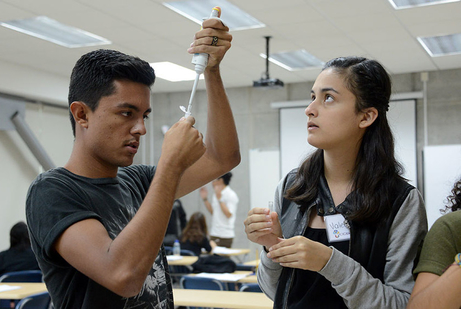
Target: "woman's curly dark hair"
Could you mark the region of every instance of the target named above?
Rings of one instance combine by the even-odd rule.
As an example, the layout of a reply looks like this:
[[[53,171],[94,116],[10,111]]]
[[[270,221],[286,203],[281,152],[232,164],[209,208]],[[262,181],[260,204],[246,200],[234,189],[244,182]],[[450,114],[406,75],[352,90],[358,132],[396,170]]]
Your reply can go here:
[[[454,185],[453,189],[451,191],[451,195],[447,197],[448,205],[444,208],[446,209],[442,209],[442,212],[446,213],[450,211],[454,211],[459,210],[461,209],[461,179],[459,179]]]

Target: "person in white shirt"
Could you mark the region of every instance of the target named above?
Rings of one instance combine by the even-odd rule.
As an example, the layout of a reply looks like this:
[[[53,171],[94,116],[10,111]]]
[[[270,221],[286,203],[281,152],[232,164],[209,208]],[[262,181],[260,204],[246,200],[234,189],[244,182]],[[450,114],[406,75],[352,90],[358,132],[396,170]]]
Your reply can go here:
[[[230,248],[232,245],[233,239],[235,235],[234,229],[237,207],[239,199],[236,193],[231,189],[229,185],[232,173],[228,172],[212,182],[214,193],[210,203],[208,199],[208,191],[206,187],[202,187],[200,190],[200,195],[206,207],[212,216],[210,235],[210,239],[215,241],[218,246]]]

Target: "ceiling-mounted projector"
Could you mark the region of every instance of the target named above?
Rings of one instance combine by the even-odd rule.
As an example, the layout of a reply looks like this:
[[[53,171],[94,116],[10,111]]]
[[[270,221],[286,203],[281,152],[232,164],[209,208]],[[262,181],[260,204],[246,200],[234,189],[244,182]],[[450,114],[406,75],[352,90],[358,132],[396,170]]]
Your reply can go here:
[[[262,78],[259,80],[253,81],[253,87],[261,87],[276,88],[280,88],[284,87],[284,82],[278,79],[266,79]]]
[[[261,79],[254,81],[253,82],[253,87],[259,87],[275,89],[284,87],[284,82],[278,79],[270,78],[269,73],[269,41],[271,37],[272,36],[265,36],[266,40],[266,71],[264,75]]]

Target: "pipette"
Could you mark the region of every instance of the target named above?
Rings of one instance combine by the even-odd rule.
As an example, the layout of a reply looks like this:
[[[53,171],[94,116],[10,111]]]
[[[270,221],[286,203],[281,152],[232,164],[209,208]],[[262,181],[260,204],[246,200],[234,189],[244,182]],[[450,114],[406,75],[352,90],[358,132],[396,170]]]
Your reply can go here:
[[[191,94],[187,110],[184,106],[180,106],[180,108],[185,114],[185,118],[191,115],[191,107],[196,91],[196,90],[200,76],[204,71],[207,65],[208,61],[208,54],[204,53],[195,53],[192,58],[192,62],[195,66],[196,75]],[[220,7],[214,7],[210,15],[210,18],[219,18],[221,11]]]

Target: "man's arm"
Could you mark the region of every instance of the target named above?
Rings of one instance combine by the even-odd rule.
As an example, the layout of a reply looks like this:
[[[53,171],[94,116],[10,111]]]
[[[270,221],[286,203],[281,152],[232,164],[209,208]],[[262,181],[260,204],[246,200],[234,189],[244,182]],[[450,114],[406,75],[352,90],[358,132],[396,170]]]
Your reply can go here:
[[[230,218],[232,215],[232,214],[229,210],[229,209],[224,201],[220,200],[218,200],[218,202],[222,211],[226,217],[226,218]]]
[[[179,121],[167,132],[162,148],[162,153],[153,179],[147,194],[137,213],[130,222],[114,240],[110,238],[104,226],[98,221],[94,219],[83,220],[70,226],[58,239],[55,244],[56,251],[72,266],[93,280],[119,295],[125,297],[135,296],[139,293],[156,257],[161,246],[169,219],[176,191],[183,172],[204,153],[205,149],[200,133],[193,127],[194,119],[190,116],[188,119]]]
[[[213,214],[213,209],[211,204],[208,199],[208,189],[207,191],[206,187],[201,187],[199,191],[200,197],[201,197],[203,202],[207,209],[210,213],[212,216]]]
[[[226,217],[226,218],[230,218],[232,215],[231,211],[230,211],[228,206],[227,206],[226,202],[223,201],[222,194],[223,189],[224,191],[225,186],[222,184],[214,184],[213,186],[215,193],[215,195],[217,199],[221,210]]]
[[[216,19],[210,19],[203,22],[203,29],[196,34],[196,38],[193,46],[189,49],[189,53],[203,52],[209,54],[208,65],[204,73],[205,77],[208,99],[208,110],[206,139],[205,142],[207,149],[204,155],[198,161],[185,171],[180,183],[177,193],[177,198],[191,192],[217,178],[230,170],[240,163],[240,158],[239,144],[234,120],[229,102],[221,79],[219,65],[225,54],[231,45],[232,36],[228,32],[228,28]],[[218,42],[217,46],[211,46],[211,41],[213,36],[218,36]]]

